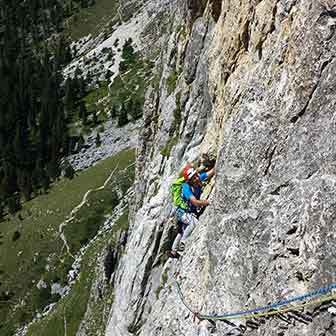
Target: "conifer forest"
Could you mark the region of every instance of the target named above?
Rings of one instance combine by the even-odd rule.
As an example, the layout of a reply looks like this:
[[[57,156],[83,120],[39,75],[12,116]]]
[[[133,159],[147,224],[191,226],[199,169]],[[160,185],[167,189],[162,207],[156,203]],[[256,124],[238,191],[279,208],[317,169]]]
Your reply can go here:
[[[81,7],[86,7],[92,5],[93,1],[33,0],[29,1],[15,0],[0,0],[0,165],[0,217],[5,213],[15,213],[20,207],[21,200],[29,200],[35,195],[48,190],[50,183],[59,177],[59,160],[71,150],[72,143],[69,139],[67,128],[67,124],[74,116],[74,111],[85,120],[86,116],[85,108],[78,98],[83,97],[86,87],[83,79],[77,73],[73,79],[69,78],[64,84],[61,68],[70,61],[72,57],[67,36],[64,32],[64,20],[70,16]]]

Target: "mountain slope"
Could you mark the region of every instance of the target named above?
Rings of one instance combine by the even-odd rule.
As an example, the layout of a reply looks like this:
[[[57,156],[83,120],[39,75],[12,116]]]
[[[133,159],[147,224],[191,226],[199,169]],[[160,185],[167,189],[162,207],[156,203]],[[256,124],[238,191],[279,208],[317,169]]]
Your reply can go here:
[[[134,216],[130,240],[118,271],[118,285],[106,335],[191,335],[195,327],[190,314],[182,304],[173,285],[173,272],[178,271],[183,279],[182,290],[186,299],[195,310],[205,312],[235,311],[276,301],[280,298],[303,293],[335,282],[334,264],[335,256],[335,204],[333,198],[335,191],[335,91],[333,83],[335,71],[335,17],[329,6],[316,1],[301,1],[223,2],[220,17],[211,12],[211,7],[216,8],[216,2],[210,1],[203,8],[190,1],[189,10],[180,1],[181,17],[175,14],[173,28],[185,23],[185,36],[176,34],[174,28],[170,30],[165,51],[160,91],[151,90],[147,96],[140,154],[138,158],[138,173],[142,178],[138,181],[136,206],[140,209]],[[190,239],[182,260],[176,265],[172,260],[162,264],[162,255],[172,239],[169,215],[169,183],[176,172],[185,162],[210,149],[218,153],[215,186],[210,197],[210,205]],[[258,330],[265,335],[293,335],[303,328],[305,335],[332,334],[334,321],[327,311],[308,324],[301,323],[281,329],[282,322],[278,318],[270,319]],[[217,335],[241,334],[245,323],[242,319],[236,323],[236,330],[224,323],[217,322]],[[162,155],[162,149],[174,135],[178,138],[168,156]],[[169,77],[176,71],[176,88],[169,88]],[[178,115],[179,124],[173,123]]]
[[[323,288],[336,282],[335,262],[336,120],[335,114],[336,96],[335,90],[336,56],[335,40],[336,16],[332,1],[298,0],[229,1],[211,0],[150,0],[123,2],[118,10],[122,23],[107,40],[100,36],[82,41],[77,60],[64,71],[71,77],[77,65],[89,72],[91,65],[85,67],[85,58],[97,56],[101,64],[92,62],[92,69],[101,68],[96,74],[96,80],[113,65],[114,73],[110,78],[110,90],[120,81],[127,87],[134,84],[135,77],[122,71],[122,50],[116,50],[116,63],[108,61],[103,54],[104,47],[114,47],[117,38],[124,39],[132,38],[136,52],[153,66],[144,83],[144,108],[137,155],[134,193],[129,206],[127,244],[120,238],[121,249],[108,249],[105,240],[97,248],[98,261],[90,275],[90,291],[83,292],[90,298],[73,314],[64,314],[62,303],[43,319],[29,329],[30,335],[42,325],[52,328],[55,315],[60,334],[75,335],[137,336],[210,335],[210,329],[205,322],[197,323],[197,313],[213,315],[262,306]],[[183,256],[178,261],[167,259],[166,253],[176,235],[168,187],[186,162],[196,160],[203,152],[217,156],[216,176],[208,188],[210,204],[187,243]],[[213,335],[283,335],[335,335],[335,313],[330,299],[324,304],[320,303],[262,319],[248,319],[238,318],[231,322],[218,320]],[[77,283],[86,278],[88,268],[84,267]],[[66,324],[80,311],[81,315],[75,324]],[[179,282],[181,292],[177,290],[175,279]]]

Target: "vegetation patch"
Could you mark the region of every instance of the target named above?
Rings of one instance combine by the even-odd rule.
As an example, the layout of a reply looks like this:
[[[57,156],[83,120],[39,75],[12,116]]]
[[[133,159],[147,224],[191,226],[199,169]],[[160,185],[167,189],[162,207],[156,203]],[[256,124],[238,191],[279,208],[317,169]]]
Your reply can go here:
[[[82,269],[81,274],[69,294],[65,297],[57,304],[57,308],[47,317],[41,321],[32,325],[29,329],[28,335],[35,336],[42,336],[46,335],[50,336],[69,335],[76,335],[80,322],[85,313],[92,283],[92,280],[94,276],[95,264],[94,252],[92,255],[86,255],[82,262]]]
[[[120,127],[126,124],[131,120],[139,119],[142,115],[142,110],[144,102],[145,91],[148,86],[148,84],[152,78],[152,69],[154,65],[153,63],[144,59],[140,54],[135,52],[132,46],[132,41],[130,38],[125,44],[123,48],[122,57],[123,61],[121,62],[119,75],[115,78],[110,88],[112,117],[118,117],[118,123]]]
[[[67,224],[64,230],[65,235],[69,241],[69,245],[71,253],[78,251],[83,246],[87,244],[97,233],[99,229],[106,219],[106,215],[111,214],[114,208],[120,202],[119,195],[123,197],[128,189],[133,183],[134,179],[134,166],[120,171],[111,180],[109,184],[102,190],[91,193],[86,202],[76,214],[73,220]],[[122,216],[120,220],[128,223],[128,213]],[[116,226],[122,226],[118,222]]]
[[[130,184],[134,173],[129,170],[128,177],[120,178],[119,173],[125,174],[124,169],[134,161],[134,150],[126,150],[115,156],[101,162],[87,170],[76,174],[72,180],[63,179],[55,183],[48,194],[41,195],[30,201],[25,203],[16,216],[6,217],[5,221],[1,223],[2,243],[0,250],[1,279],[0,292],[4,298],[0,305],[0,334],[6,336],[13,335],[16,328],[29,320],[49,303],[57,301],[58,298],[50,294],[50,287],[53,282],[64,284],[73,260],[67,253],[59,234],[59,226],[66,218],[74,207],[80,203],[85,193],[90,189],[95,189],[104,183],[113,170],[117,167],[115,175],[120,185],[124,184],[123,191]],[[95,233],[104,219],[104,215],[112,209],[113,203],[112,197],[102,190],[101,194],[93,193],[89,199],[92,203],[92,209],[84,207],[79,210],[73,220],[65,228],[65,233],[70,236],[67,240],[73,254]],[[98,218],[97,222],[85,221],[84,217],[89,215],[91,219]],[[60,331],[58,335],[63,335],[61,326],[54,329]],[[86,298],[73,298],[75,303]],[[14,232],[20,232],[20,238],[13,240],[19,235]]]
[[[73,40],[77,40],[89,34],[96,35],[105,28],[106,32],[111,32],[112,26],[120,20],[117,16],[117,8],[119,4],[119,0],[95,0],[93,5],[84,7],[70,0],[66,8],[69,17],[66,22],[65,29],[65,33],[70,36]]]
[[[168,95],[172,94],[174,91],[175,90],[178,77],[178,75],[176,71],[174,71],[176,70],[172,71],[167,79],[167,87]]]
[[[180,98],[181,100],[181,94],[177,92],[176,99],[176,103],[177,107],[174,111],[174,120],[169,131],[169,137],[170,137],[165,146],[161,149],[160,153],[164,156],[169,158],[171,153],[172,148],[178,143],[179,137],[179,128],[182,122],[181,109],[180,104],[181,106]]]
[[[160,152],[161,154],[162,155],[169,158],[172,149],[178,142],[178,137],[172,137],[174,138],[170,138],[166,145],[162,148]]]
[[[94,108],[95,109],[97,105],[96,104],[103,98],[108,96],[108,82],[104,81],[99,83],[98,87],[96,89],[92,90],[85,95],[83,99],[89,112],[92,112]]]
[[[85,254],[81,266],[81,272],[78,279],[68,295],[58,302],[56,308],[46,317],[30,326],[27,336],[42,336],[46,335],[50,336],[67,335],[72,336],[76,335],[80,324],[89,305],[94,314],[90,315],[86,323],[86,330],[89,335],[97,335],[99,331],[103,332],[108,318],[108,312],[106,315],[106,304],[109,308],[113,302],[113,288],[107,286],[103,298],[96,299],[90,298],[90,292],[93,282],[97,275],[96,273],[97,259],[102,250],[109,244],[115,244],[117,235],[121,231],[128,231],[128,210],[127,208],[113,226],[111,231],[105,236],[99,237],[90,247]]]
[[[67,78],[65,85],[65,106],[67,113],[67,122],[69,126],[69,133],[74,137],[78,137],[82,134],[90,133],[92,128],[100,127],[109,117],[116,119],[119,127],[126,125],[129,121],[134,121],[142,117],[145,92],[149,83],[154,81],[152,70],[154,65],[153,63],[144,59],[140,53],[135,52],[132,44],[132,40],[128,39],[123,46],[122,57],[119,74],[114,80],[110,88],[107,81],[100,82],[97,87],[88,91],[87,87],[90,80],[83,78],[81,71],[77,69],[73,78]]]
[[[179,132],[179,128],[182,122],[181,102],[181,94],[179,91],[176,96],[176,106],[177,106],[174,112],[174,120],[170,133],[171,137],[175,132],[178,136]]]
[[[67,122],[70,136],[75,137],[81,134],[90,133],[91,129],[97,127],[101,128],[108,117],[106,110],[109,110],[110,104],[108,88],[108,81],[103,81],[97,84],[95,88],[88,90],[87,85],[89,79],[83,79],[80,71],[79,70],[75,72],[75,76],[73,79],[69,77],[65,83],[65,108],[67,112]]]
[[[168,278],[168,270],[170,269],[166,268],[162,274],[161,277],[160,285],[158,287],[155,292],[157,300],[158,298],[159,300],[159,296],[161,291],[164,287],[167,282]]]
[[[128,220],[129,212],[128,208],[127,208],[116,222],[113,227],[120,231],[124,231],[128,230],[129,223]]]

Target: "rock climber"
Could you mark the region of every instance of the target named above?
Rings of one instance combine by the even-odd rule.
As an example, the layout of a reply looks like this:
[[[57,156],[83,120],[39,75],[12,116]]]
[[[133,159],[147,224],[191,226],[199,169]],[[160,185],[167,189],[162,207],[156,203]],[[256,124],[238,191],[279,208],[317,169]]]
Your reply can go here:
[[[203,186],[202,182],[209,180],[215,173],[214,167],[206,172],[205,171],[199,172],[190,165],[187,165],[183,170],[184,183],[182,184],[181,193],[182,198],[188,206],[185,209],[178,206],[176,210],[176,218],[179,230],[172,247],[168,254],[171,258],[177,258],[180,256],[177,251],[184,251],[185,241],[198,223],[198,219],[203,210],[210,202],[206,199],[200,199],[202,192]]]

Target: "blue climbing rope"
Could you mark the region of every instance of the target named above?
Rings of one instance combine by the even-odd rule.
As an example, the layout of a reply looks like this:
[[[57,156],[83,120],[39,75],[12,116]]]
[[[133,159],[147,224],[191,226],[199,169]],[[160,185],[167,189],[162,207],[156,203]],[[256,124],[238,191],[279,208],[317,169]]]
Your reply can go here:
[[[307,293],[303,295],[295,296],[285,300],[281,300],[271,304],[264,306],[258,307],[253,309],[243,310],[233,312],[229,312],[220,314],[207,315],[201,314],[197,314],[203,319],[209,319],[214,318],[218,319],[220,318],[224,319],[227,318],[240,316],[249,315],[267,310],[272,310],[284,306],[288,305],[294,302],[303,301],[310,299],[314,297],[321,296],[330,293],[334,289],[336,289],[336,282],[325,287],[322,287],[316,290]],[[190,312],[195,313],[192,309],[186,302],[181,289],[180,285],[175,278],[175,285],[176,283],[178,293],[181,300],[184,305]]]

